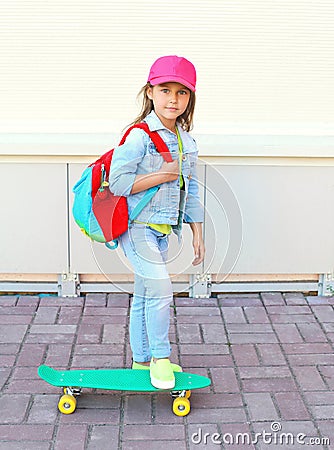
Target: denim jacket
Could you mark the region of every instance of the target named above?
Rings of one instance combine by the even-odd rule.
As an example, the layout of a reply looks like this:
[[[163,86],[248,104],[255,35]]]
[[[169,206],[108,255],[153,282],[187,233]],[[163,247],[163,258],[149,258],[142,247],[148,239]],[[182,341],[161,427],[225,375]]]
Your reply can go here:
[[[173,230],[179,237],[182,229],[182,222],[204,222],[204,211],[200,200],[196,166],[198,154],[196,144],[190,134],[178,126],[183,145],[182,172],[184,180],[184,190],[180,190],[180,179],[161,184],[158,191],[137,217],[138,221],[147,223],[168,224],[172,225]],[[130,215],[133,209],[144,195],[145,191],[134,194],[130,194],[134,182],[137,174],[146,174],[158,171],[164,161],[147,134],[142,129],[133,129],[122,146],[115,148],[109,174],[109,188],[115,195],[126,196]],[[145,119],[151,131],[158,131],[169,149],[174,160],[179,158],[178,140],[175,134],[163,126],[163,125],[153,110]]]

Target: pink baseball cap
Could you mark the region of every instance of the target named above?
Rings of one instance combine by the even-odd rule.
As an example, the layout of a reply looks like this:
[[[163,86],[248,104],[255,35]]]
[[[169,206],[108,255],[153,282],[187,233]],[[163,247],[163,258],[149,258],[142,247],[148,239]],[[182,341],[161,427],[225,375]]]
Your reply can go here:
[[[150,82],[152,86],[168,82],[177,82],[189,88],[190,90],[195,92],[196,84],[196,71],[194,65],[184,57],[179,57],[175,55],[170,56],[164,56],[157,59],[151,67],[148,78],[148,82]]]

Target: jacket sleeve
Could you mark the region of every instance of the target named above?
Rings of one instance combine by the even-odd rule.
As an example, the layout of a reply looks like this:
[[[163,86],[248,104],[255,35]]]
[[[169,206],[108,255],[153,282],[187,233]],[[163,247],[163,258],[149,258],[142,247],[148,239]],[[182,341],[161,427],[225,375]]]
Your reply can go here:
[[[199,190],[199,186],[196,165],[193,170],[192,177],[189,182],[188,192],[185,207],[184,218],[184,222],[190,223],[193,222],[204,222],[204,208],[202,203],[200,199]]]
[[[137,169],[138,165],[142,160],[145,154],[146,148],[145,138],[146,134],[143,130],[137,129],[133,129],[122,146],[116,147],[114,151],[109,174],[109,189],[114,195],[121,196],[129,196],[131,192],[137,173]]]

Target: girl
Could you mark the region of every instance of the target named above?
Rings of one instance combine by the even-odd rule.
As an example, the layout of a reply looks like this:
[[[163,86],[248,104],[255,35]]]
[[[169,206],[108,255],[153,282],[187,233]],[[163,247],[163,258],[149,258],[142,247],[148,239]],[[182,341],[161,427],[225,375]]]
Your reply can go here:
[[[188,133],[192,126],[195,101],[196,72],[192,63],[183,57],[173,56],[163,56],[154,62],[150,70],[147,83],[140,92],[143,96],[143,104],[141,113],[133,123],[146,122],[151,131],[158,131],[170,150],[174,162],[166,163],[143,130],[133,129],[124,144],[114,151],[109,180],[110,190],[116,195],[127,196],[129,215],[149,188],[160,185],[160,189],[143,209],[135,221],[130,223],[128,231],[121,236],[119,240],[124,253],[133,266],[135,274],[134,294],[130,312],[130,343],[133,354],[133,368],[150,370],[151,385],[161,389],[172,389],[175,384],[174,371],[182,371],[180,367],[170,362],[169,358],[171,351],[168,335],[169,331],[170,307],[173,297],[172,284],[166,268],[169,234],[173,231],[180,237],[183,222],[189,223],[193,234],[194,266],[203,262],[205,252],[202,234],[202,225],[204,214],[199,198],[196,170],[197,152],[195,143]]]

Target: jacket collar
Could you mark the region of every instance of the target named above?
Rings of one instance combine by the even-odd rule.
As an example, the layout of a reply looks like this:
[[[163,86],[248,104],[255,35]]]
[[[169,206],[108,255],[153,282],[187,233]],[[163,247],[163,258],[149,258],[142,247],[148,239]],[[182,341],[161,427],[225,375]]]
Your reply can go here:
[[[166,130],[172,133],[169,129],[164,126],[156,114],[154,110],[152,110],[145,118],[144,120],[148,125],[151,131]]]

